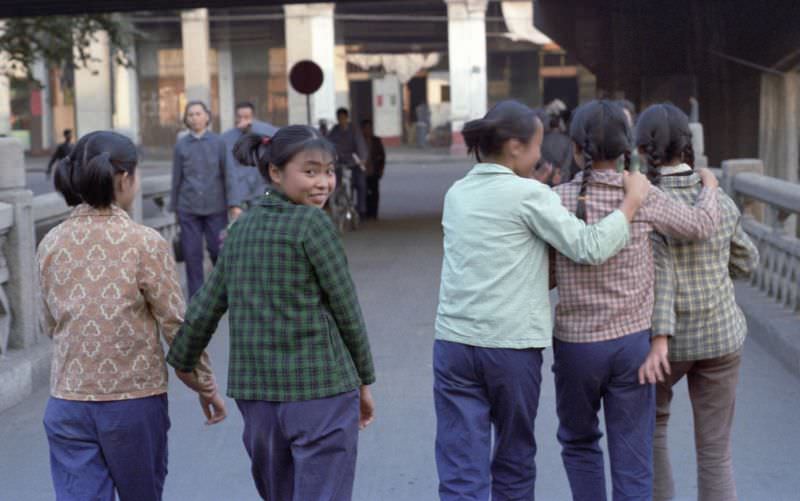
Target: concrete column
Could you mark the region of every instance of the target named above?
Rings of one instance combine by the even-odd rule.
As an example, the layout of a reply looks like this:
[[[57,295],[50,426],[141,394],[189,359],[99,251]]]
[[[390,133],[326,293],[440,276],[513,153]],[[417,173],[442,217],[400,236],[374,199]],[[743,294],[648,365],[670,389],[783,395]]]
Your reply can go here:
[[[0,256],[5,258],[9,275],[7,289],[12,317],[8,348],[15,349],[28,348],[37,342],[39,330],[37,300],[37,270],[35,254],[35,239],[32,203],[33,196],[31,191],[26,188],[26,173],[22,145],[14,138],[0,138],[0,201],[12,205],[14,225],[6,237]]]
[[[85,68],[75,69],[75,99],[77,136],[79,137],[96,130],[107,130],[112,128],[112,86],[110,52],[108,36],[105,32],[98,32],[90,46],[89,51],[91,59]]]
[[[11,130],[11,122],[10,124],[11,112],[10,83],[8,78],[4,74],[0,74],[0,135],[8,135]],[[7,63],[7,58],[5,53],[0,53],[0,67],[5,67]],[[5,21],[0,20],[0,34],[4,33],[5,27]]]
[[[201,100],[210,107],[211,103],[209,59],[209,32],[208,9],[197,9],[182,11],[181,19],[185,94],[187,101],[194,100]]]
[[[346,46],[342,45],[337,45],[335,49],[335,80],[336,102],[336,108],[344,107],[349,109],[351,107],[349,89],[349,80],[347,72]],[[331,119],[336,119],[332,115]]]
[[[39,82],[43,86],[40,90],[41,102],[41,148],[47,150],[54,144],[53,139],[53,128],[52,105],[50,97],[50,86],[48,68],[46,62],[39,60],[33,65],[33,75]]]
[[[309,4],[284,5],[285,14],[287,71],[290,71],[294,64],[303,60],[312,60],[323,69],[324,81],[321,88],[311,96],[311,110],[312,124],[316,124],[321,117],[330,120],[335,117],[337,98],[336,93],[334,19],[333,20],[334,3],[309,3]],[[289,85],[289,124],[305,124],[307,120],[306,96],[295,92]]]
[[[138,76],[135,66],[127,67],[114,61],[115,78],[114,95],[115,102],[114,129],[130,138],[137,145],[141,144],[139,105]],[[136,61],[135,47],[131,47],[126,57],[130,63],[135,65]]]
[[[462,153],[466,151],[460,132],[465,122],[485,115],[487,108],[487,76],[485,14],[488,0],[443,0],[447,3],[448,17],[448,44],[451,98],[452,153]]]
[[[219,108],[221,132],[223,132],[234,127],[235,117],[234,73],[233,68],[233,60],[229,42],[224,42],[218,49],[217,55],[218,61],[219,103]]]
[[[402,116],[403,112],[401,95],[402,87],[397,75],[389,74],[381,78],[372,79],[373,109],[374,133],[383,139],[385,146],[399,146],[402,142],[403,131],[402,126]]]

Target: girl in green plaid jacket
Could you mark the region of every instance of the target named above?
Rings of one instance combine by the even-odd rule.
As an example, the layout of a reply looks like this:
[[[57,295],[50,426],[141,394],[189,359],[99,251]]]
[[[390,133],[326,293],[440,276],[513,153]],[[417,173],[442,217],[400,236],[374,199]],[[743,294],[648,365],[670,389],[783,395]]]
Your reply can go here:
[[[271,500],[350,500],[354,479],[358,431],[373,420],[374,407],[369,388],[376,378],[363,319],[341,241],[328,216],[321,210],[335,186],[334,163],[335,147],[315,129],[305,126],[290,126],[279,130],[274,137],[245,134],[235,145],[234,154],[242,165],[256,165],[271,185],[266,194],[231,227],[215,269],[189,305],[184,324],[168,355],[168,362],[178,370],[191,372],[226,310],[229,315],[230,337],[228,396],[235,398],[244,420],[244,443],[252,462],[252,472],[260,497]]]
[[[758,251],[742,228],[740,212],[731,198],[720,191],[718,197],[720,224],[709,240],[690,243],[656,234],[652,235],[656,269],[655,300],[652,323],[654,336],[651,351],[640,371],[640,382],[656,383],[656,427],[654,441],[654,500],[665,500],[674,498],[674,488],[668,454],[666,436],[673,386],[686,375],[694,417],[698,475],[698,499],[702,501],[729,501],[737,499],[732,464],[731,431],[741,354],[747,328],[744,316],[736,303],[732,278],[749,275],[758,263]],[[694,204],[701,189],[699,178],[693,168],[694,156],[688,118],[681,110],[669,103],[650,106],[639,118],[636,128],[636,146],[649,165],[649,178],[670,197],[688,205]]]

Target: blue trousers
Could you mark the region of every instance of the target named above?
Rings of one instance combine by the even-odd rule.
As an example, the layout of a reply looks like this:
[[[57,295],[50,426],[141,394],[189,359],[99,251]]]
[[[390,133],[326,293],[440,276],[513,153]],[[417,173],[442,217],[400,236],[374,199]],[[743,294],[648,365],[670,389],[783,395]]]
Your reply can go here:
[[[204,252],[203,239],[205,241],[212,263],[216,263],[220,248],[220,233],[227,227],[228,219],[226,212],[205,216],[197,215],[184,212],[178,212],[178,219],[181,232],[181,242],[185,263],[189,295],[190,299],[202,286],[204,279]]]
[[[519,500],[533,500],[536,474],[535,460],[536,448],[534,425],[538,407],[541,379],[542,349],[515,349],[483,348],[436,340],[434,347],[434,395],[437,420],[436,447],[436,461],[439,478],[439,495],[441,500],[487,500],[491,497],[492,501]],[[490,449],[492,426],[494,427],[494,450]]]
[[[115,489],[121,501],[161,501],[167,470],[167,432],[170,426],[167,394],[144,398],[105,402],[83,402],[50,398],[45,411],[44,426],[48,437],[52,478],[57,501],[115,501]]]
[[[270,501],[349,501],[352,496],[357,454],[358,428],[360,403],[358,390],[326,398],[295,402],[274,402],[254,400],[236,400],[244,421],[243,441],[251,461],[251,471],[257,489],[262,499]]]
[[[562,456],[574,501],[606,501],[606,495],[603,454],[599,442],[603,435],[599,426],[598,413],[602,402],[604,412],[613,487],[613,500],[618,501],[648,501],[652,499],[653,481],[653,438],[655,423],[655,385],[639,385],[638,370],[648,354],[650,346],[650,331],[646,330],[609,341],[586,343],[570,343],[554,340],[554,370],[559,422],[558,439],[562,446]]]

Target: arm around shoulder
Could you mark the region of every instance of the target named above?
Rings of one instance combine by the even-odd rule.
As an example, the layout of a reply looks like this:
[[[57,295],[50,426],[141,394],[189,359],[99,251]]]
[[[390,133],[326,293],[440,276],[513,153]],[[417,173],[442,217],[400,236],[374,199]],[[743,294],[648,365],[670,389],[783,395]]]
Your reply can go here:
[[[629,227],[626,217],[617,209],[596,224],[587,225],[564,207],[558,194],[540,183],[531,183],[531,188],[525,194],[520,205],[521,217],[530,230],[540,238],[551,245],[559,252],[575,262],[587,264],[601,264],[617,253],[627,244],[629,237]]]

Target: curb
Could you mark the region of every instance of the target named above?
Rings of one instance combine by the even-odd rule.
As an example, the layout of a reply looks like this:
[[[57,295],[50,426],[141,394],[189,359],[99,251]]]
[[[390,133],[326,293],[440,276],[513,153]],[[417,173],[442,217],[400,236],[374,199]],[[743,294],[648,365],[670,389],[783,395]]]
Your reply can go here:
[[[50,341],[46,340],[33,347],[23,350],[11,350],[9,354],[0,358],[0,413],[16,405],[40,388],[49,384],[52,345]]]
[[[745,281],[736,281],[735,288],[737,302],[744,313],[748,324],[748,334],[795,376],[800,377],[800,316],[794,314],[787,309],[779,305],[763,293]]]

